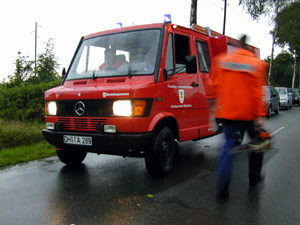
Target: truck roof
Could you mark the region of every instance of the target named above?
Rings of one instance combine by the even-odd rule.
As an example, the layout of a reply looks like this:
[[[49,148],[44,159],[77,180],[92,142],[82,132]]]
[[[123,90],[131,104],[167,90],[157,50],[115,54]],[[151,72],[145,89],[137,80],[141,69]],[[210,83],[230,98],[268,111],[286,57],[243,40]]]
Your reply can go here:
[[[209,27],[204,27],[194,24],[193,24],[191,28],[189,28],[179,25],[170,23],[164,24],[166,23],[152,23],[154,24],[149,24],[130,26],[122,28],[117,28],[98,32],[90,34],[86,36],[84,36],[84,39],[87,39],[95,37],[102,35],[110,34],[118,32],[124,32],[133,30],[137,30],[148,29],[157,28],[161,29],[165,25],[171,28],[175,29],[179,28],[183,30],[186,30],[187,34],[189,32],[194,32],[198,34],[206,36],[212,39],[221,40],[219,41],[224,41],[229,45],[234,47],[239,45],[239,40],[233,38],[222,34],[210,29]],[[258,59],[260,56],[260,49],[251,45],[247,45],[249,50],[253,52]],[[215,52],[214,56],[215,55],[219,54],[217,48]]]
[[[146,29],[157,28],[162,28],[164,24],[165,23],[153,23],[155,24],[150,24],[140,25],[130,26],[122,28],[118,28],[102,31],[90,34],[84,37],[84,39],[86,39],[102,35],[114,33],[119,32],[124,32],[134,30]]]
[[[199,33],[206,36],[216,36],[222,36],[222,34],[221,34],[209,29],[210,28],[205,28],[198,25],[193,25],[192,28],[188,28],[180,25],[169,23],[166,24],[162,23],[152,23],[154,24],[149,24],[130,26],[122,28],[118,28],[102,31],[90,34],[84,37],[85,39],[90,38],[101,35],[106,34],[114,33],[119,32],[124,32],[132,30],[146,29],[157,28],[161,28],[165,25],[169,27],[176,28],[178,28],[186,30],[189,32],[194,32]]]

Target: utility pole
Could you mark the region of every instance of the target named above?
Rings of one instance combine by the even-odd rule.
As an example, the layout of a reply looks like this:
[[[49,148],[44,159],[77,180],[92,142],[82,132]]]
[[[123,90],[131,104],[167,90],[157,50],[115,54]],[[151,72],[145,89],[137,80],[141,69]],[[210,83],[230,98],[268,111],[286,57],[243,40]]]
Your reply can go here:
[[[35,32],[34,30],[35,36],[35,67],[34,68],[36,74],[37,59],[37,37],[38,39],[37,33],[37,29],[38,25],[36,21],[35,24]]]
[[[35,65],[34,70],[36,74],[36,69],[37,55],[37,22],[35,22]]]
[[[224,13],[223,28],[223,35],[225,35],[225,31],[226,21],[226,14],[227,4],[227,0],[224,0]]]

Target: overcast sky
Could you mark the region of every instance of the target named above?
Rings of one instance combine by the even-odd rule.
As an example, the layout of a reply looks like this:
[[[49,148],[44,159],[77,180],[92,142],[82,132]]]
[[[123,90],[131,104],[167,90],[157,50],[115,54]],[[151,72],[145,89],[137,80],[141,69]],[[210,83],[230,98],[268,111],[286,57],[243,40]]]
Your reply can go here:
[[[116,23],[120,22],[125,26],[163,22],[164,14],[171,14],[173,23],[184,26],[189,27],[191,0],[1,0],[0,5],[0,22],[1,30],[0,41],[1,45],[0,58],[0,82],[10,74],[14,73],[15,67],[14,63],[20,51],[22,56],[29,56],[33,61],[35,50],[35,21],[39,25],[37,31],[38,36],[37,43],[37,54],[44,53],[45,43],[49,38],[53,38],[54,50],[55,54],[61,67],[68,67],[81,36],[108,29],[113,29],[117,27]],[[273,28],[268,23],[268,18],[262,18],[258,23],[251,20],[250,16],[246,14],[245,10],[238,6],[238,0],[227,0],[228,5],[227,10],[226,31],[226,35],[237,38],[243,33],[249,34],[251,44],[261,49],[261,58],[263,59],[270,54],[272,40],[269,31]],[[208,26],[212,29],[221,33],[223,30],[223,8],[224,4],[223,0],[198,0],[197,23],[204,27]]]

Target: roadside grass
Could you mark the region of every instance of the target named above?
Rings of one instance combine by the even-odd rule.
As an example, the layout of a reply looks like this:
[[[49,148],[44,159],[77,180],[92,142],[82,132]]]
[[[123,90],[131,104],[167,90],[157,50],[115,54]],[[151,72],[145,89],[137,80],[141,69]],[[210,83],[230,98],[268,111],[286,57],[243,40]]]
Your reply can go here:
[[[11,148],[26,145],[30,145],[42,142],[44,139],[42,134],[42,130],[45,126],[44,123],[32,122],[8,121],[6,121],[2,119],[0,119],[0,149],[5,148]]]
[[[44,158],[56,155],[56,151],[55,147],[44,141],[43,142],[36,144],[28,146],[20,146],[12,148],[4,148],[0,150],[0,167],[3,167],[15,165],[19,163],[29,162],[30,161]]]
[[[15,165],[21,163],[43,158],[55,155],[56,153],[55,147],[51,145],[45,141],[42,134],[42,130],[45,126],[44,123],[32,122],[6,121],[0,118],[0,167]]]

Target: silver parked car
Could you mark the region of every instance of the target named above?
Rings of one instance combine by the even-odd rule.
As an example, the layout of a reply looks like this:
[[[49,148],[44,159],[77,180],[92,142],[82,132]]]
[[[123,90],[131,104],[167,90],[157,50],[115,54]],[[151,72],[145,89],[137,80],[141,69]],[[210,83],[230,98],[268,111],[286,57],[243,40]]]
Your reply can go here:
[[[293,94],[289,93],[288,88],[284,87],[275,87],[275,88],[277,91],[280,97],[280,107],[284,107],[284,108],[288,109],[292,108],[292,95]]]

